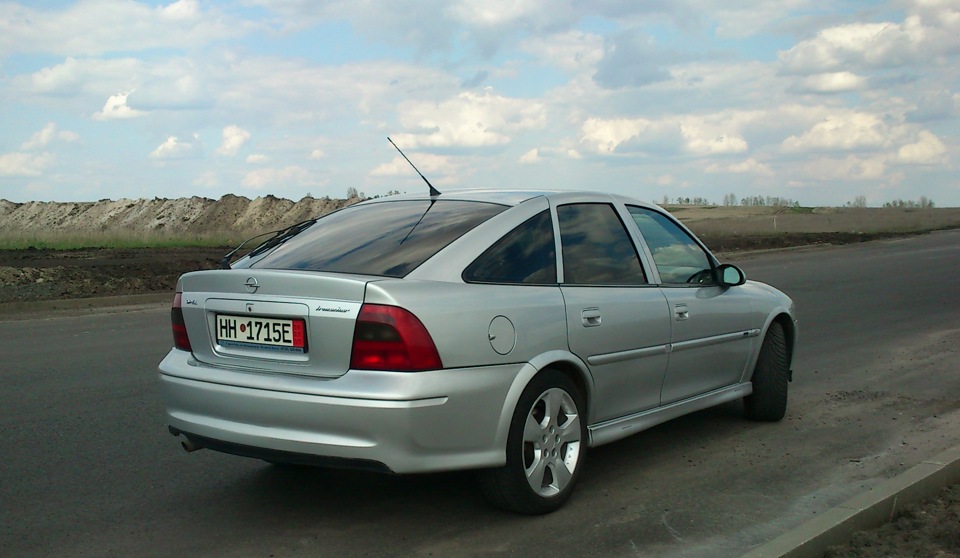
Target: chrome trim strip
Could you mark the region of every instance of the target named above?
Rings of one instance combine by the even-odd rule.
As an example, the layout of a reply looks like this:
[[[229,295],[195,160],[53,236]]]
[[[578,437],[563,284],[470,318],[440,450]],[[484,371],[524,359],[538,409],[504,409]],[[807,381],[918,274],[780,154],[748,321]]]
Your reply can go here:
[[[669,345],[661,345],[612,353],[591,356],[586,359],[589,365],[603,365],[651,356],[665,354],[669,352]]]
[[[588,427],[590,446],[593,447],[612,442],[684,415],[747,396],[752,393],[752,383],[746,382],[719,389],[696,397],[638,413],[602,422]]]
[[[686,341],[671,344],[670,348],[670,352],[674,352],[705,347],[748,338],[757,337],[760,335],[760,329],[748,330]]]

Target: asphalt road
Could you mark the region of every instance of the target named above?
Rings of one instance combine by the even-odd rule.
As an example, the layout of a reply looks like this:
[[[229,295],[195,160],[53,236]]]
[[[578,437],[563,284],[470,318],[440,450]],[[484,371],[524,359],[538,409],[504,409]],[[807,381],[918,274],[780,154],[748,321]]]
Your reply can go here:
[[[171,345],[167,309],[0,322],[0,553],[4,556],[517,556],[737,556],[866,488],[960,442],[960,230],[901,240],[755,256],[739,262],[750,277],[775,284],[793,297],[799,308],[801,335],[787,417],[775,425],[743,421],[738,402],[698,413],[590,452],[578,491],[563,509],[547,517],[519,517],[491,510],[477,494],[471,473],[394,477],[350,472],[284,468],[207,451],[186,454],[166,431],[156,385],[156,365]]]

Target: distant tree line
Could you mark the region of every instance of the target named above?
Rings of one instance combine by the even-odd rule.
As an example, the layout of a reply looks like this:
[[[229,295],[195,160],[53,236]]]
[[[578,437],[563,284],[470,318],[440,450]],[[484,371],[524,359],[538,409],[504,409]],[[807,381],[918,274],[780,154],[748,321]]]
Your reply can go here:
[[[853,201],[848,201],[845,205],[847,206],[845,207],[863,208],[867,207],[867,202],[866,197],[862,195],[857,195]]]
[[[673,200],[666,195],[664,195],[662,201],[662,205],[666,205],[670,204],[677,205],[700,206],[711,206],[716,204],[705,198],[701,197],[678,197]]]
[[[883,203],[883,207],[888,208],[931,208],[935,207],[934,201],[922,195],[917,201],[911,200],[905,200],[899,199]],[[867,202],[866,197],[862,195],[857,195],[854,200],[846,202],[845,207],[862,208],[867,208]]]
[[[740,198],[738,204],[738,199],[735,193],[724,194],[722,205],[729,207],[740,205],[741,206],[759,206],[782,207],[800,207],[799,202],[789,198],[773,196],[757,196]],[[661,204],[666,205],[709,206],[718,205],[707,199],[702,197],[679,197],[671,199],[668,195],[664,195]]]
[[[897,199],[896,200],[883,203],[883,207],[912,208],[931,208],[935,207],[935,202],[925,196],[921,196],[918,201]]]
[[[741,198],[740,205],[743,206],[758,206],[781,207],[799,207],[801,204],[797,201],[786,197],[770,196],[757,196]]]
[[[800,207],[800,202],[789,198],[774,196],[758,196],[746,197],[738,199],[735,193],[729,193],[723,196],[722,205],[727,207],[740,206],[796,207]],[[898,199],[883,203],[883,207],[890,208],[935,208],[935,202],[924,195],[917,200],[908,200]],[[664,195],[661,202],[662,205],[703,206],[717,205],[704,197],[685,197],[681,196],[674,198]],[[868,207],[866,195],[858,195],[853,200],[845,202],[844,207],[863,208]]]

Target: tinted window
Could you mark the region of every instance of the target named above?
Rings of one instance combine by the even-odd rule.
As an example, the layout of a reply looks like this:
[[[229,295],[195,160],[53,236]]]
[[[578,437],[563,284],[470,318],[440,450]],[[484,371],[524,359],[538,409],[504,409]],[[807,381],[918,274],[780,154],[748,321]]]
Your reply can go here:
[[[556,263],[555,242],[550,214],[547,210],[528,220],[514,229],[490,247],[463,272],[464,281],[475,282],[517,284],[556,284]]]
[[[426,201],[399,201],[349,207],[321,218],[317,223],[249,266],[256,268],[312,270],[403,277],[457,238],[491,217],[505,210],[505,206],[486,203],[438,200],[434,202]]]
[[[640,230],[643,237],[651,252],[661,278],[661,283],[713,283],[712,265],[705,251],[682,229],[666,216],[654,210],[633,206],[628,206],[629,211]]]
[[[611,205],[605,204],[571,204],[557,207],[563,259],[564,282],[568,284],[629,285],[642,284],[646,282],[635,248],[623,224]]]

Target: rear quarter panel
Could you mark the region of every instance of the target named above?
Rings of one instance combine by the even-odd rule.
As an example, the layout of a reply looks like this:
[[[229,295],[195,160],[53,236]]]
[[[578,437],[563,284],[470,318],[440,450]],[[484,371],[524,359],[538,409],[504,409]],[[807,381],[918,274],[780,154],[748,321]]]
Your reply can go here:
[[[566,322],[563,299],[558,287],[490,285],[429,281],[396,280],[375,282],[368,285],[365,302],[398,305],[411,311],[420,319],[434,340],[445,368],[453,368],[529,362],[544,352],[567,348],[566,333]],[[509,336],[513,329],[513,348],[503,355],[494,349],[494,342],[503,351],[504,336]],[[491,322],[502,316],[494,333],[500,338],[491,341]]]

